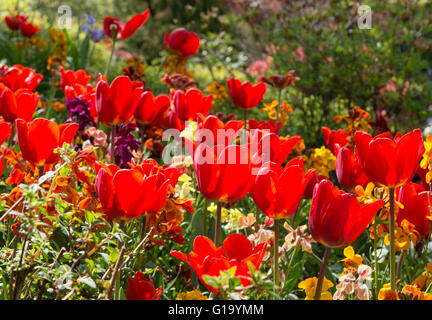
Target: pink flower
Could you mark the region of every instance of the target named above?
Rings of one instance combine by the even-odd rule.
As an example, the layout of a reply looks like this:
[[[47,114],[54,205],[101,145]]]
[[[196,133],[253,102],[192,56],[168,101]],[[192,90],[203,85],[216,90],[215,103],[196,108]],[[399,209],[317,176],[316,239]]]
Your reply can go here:
[[[303,61],[305,57],[305,52],[304,54],[303,47],[301,46],[299,46],[296,50],[292,52],[293,56],[295,57],[296,61],[301,62]]]
[[[272,64],[273,58],[270,56],[268,56],[264,59],[254,61],[249,67],[248,66],[247,72],[252,75],[262,76],[263,74],[269,70]]]
[[[94,127],[91,127],[87,129],[86,134],[93,138],[93,144],[96,146],[101,146],[106,147],[107,145],[107,141],[106,143],[107,137],[107,136],[103,131],[98,129]]]
[[[362,264],[358,267],[357,271],[358,275],[358,279],[361,281],[366,280],[372,280],[370,276],[372,272],[372,268],[366,265]]]

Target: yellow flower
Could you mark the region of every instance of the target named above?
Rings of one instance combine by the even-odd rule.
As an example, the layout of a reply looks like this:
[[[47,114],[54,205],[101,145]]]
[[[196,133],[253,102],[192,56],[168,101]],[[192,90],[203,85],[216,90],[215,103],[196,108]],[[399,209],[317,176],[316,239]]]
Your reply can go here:
[[[142,81],[145,75],[146,67],[145,63],[141,61],[141,57],[134,56],[125,60],[126,64],[126,66],[122,71],[123,74],[128,76],[128,77],[134,81]]]
[[[415,246],[420,236],[414,225],[405,219],[401,222],[401,226],[397,226],[395,230],[395,248],[397,251],[404,250],[408,250],[411,246],[411,242]],[[384,244],[389,245],[390,244],[389,237],[388,233],[384,239]]]
[[[320,148],[316,148],[312,150],[312,152],[305,162],[306,164],[306,168],[314,168],[317,170],[317,174],[322,174],[329,178],[329,172],[335,170],[335,164],[336,158],[329,149],[323,146]]]
[[[396,291],[390,289],[390,284],[385,284],[380,290],[378,296],[378,300],[400,300]]]
[[[198,290],[193,290],[186,293],[178,293],[176,299],[177,300],[207,300],[209,299]]]
[[[276,120],[277,116],[277,111],[278,101],[276,100],[271,101],[273,102],[267,103],[263,103],[264,107],[263,109],[261,110],[266,112],[270,120]]]
[[[225,87],[223,85],[216,81],[213,81],[207,88],[208,93],[212,95],[214,99],[220,101],[220,103],[224,103],[225,102],[227,97],[228,97]]]
[[[162,68],[165,71],[169,74],[175,74],[177,73],[185,75],[189,77],[189,78],[193,78],[194,76],[192,73],[187,70],[186,65],[186,59],[175,55],[170,55],[164,62]]]
[[[278,104],[279,104],[277,100],[273,100],[272,102],[268,103],[263,103],[264,106],[265,107],[261,110],[266,112],[270,120],[276,120],[277,118],[277,110]],[[291,106],[285,101],[283,101],[280,107],[279,112],[279,122],[280,120],[282,126],[284,126],[285,125],[288,118],[288,113],[290,113],[293,111]]]
[[[369,182],[366,187],[366,189],[362,189],[364,188],[360,185],[355,186],[355,192],[357,196],[358,201],[363,204],[364,203],[372,203],[378,200],[373,194],[373,193],[375,186],[372,182]]]
[[[175,187],[175,191],[177,195],[181,198],[187,198],[194,199],[193,193],[194,194],[196,190],[193,186],[192,179],[191,177],[184,173],[179,177],[177,185]]]
[[[187,121],[186,124],[185,129],[180,133],[180,137],[182,137],[186,138],[190,140],[195,140],[195,138],[197,127],[197,122],[195,121]]]
[[[350,246],[349,246],[345,248],[343,253],[344,253],[345,258],[340,261],[344,261],[346,266],[349,268],[353,268],[357,269],[358,266],[362,264],[362,258],[359,254],[355,254],[355,253],[354,249]]]
[[[238,209],[237,208],[233,208],[229,209],[222,207],[221,214],[221,222],[224,223],[223,228],[229,232],[234,231],[240,230],[243,226],[242,222],[246,220],[247,217]],[[215,215],[216,213],[217,208],[216,203],[212,202],[207,208],[208,212]]]
[[[426,183],[430,183],[432,179],[432,135],[428,135],[425,142],[424,143],[425,151],[423,155],[423,157],[420,164],[421,168],[426,169],[428,169],[428,173],[426,175]]]
[[[318,278],[316,277],[311,277],[313,278],[308,278],[299,283],[298,286],[299,288],[304,290],[306,294],[306,296],[305,300],[314,300],[316,288],[318,282]],[[329,280],[324,277],[324,279],[321,292],[321,296],[320,300],[332,300],[332,294],[328,291],[327,290],[332,287],[333,287],[333,283]]]

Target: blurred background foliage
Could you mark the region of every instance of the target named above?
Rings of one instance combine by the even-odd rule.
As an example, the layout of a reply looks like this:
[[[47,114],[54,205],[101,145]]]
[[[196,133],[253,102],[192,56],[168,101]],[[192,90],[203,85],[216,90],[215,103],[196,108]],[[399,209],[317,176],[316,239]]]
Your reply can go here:
[[[43,28],[38,37],[47,38],[49,28],[57,26],[59,5],[68,5],[72,8],[73,22],[72,29],[68,30],[66,67],[73,69],[86,68],[95,77],[103,71],[110,52],[108,38],[94,45],[80,28],[85,23],[83,15],[94,15],[95,27],[102,30],[104,16],[115,16],[125,21],[136,13],[150,9],[150,19],[131,38],[118,44],[114,62],[109,75],[110,79],[122,72],[127,57],[138,56],[146,63],[145,84],[157,94],[168,92],[169,87],[160,81],[165,73],[162,64],[167,55],[164,51],[163,40],[164,34],[180,26],[197,33],[201,40],[199,53],[188,60],[188,69],[193,75],[197,87],[205,92],[210,84],[216,81],[226,87],[226,79],[233,76],[256,83],[261,75],[283,74],[293,69],[300,80],[283,92],[282,97],[293,109],[281,134],[300,134],[309,148],[323,144],[321,125],[337,128],[341,125],[333,121],[334,116],[346,114],[354,105],[367,110],[374,120],[394,131],[405,131],[414,127],[425,127],[430,114],[432,65],[431,44],[432,1],[395,0],[391,1],[367,1],[372,10],[372,29],[361,29],[357,26],[359,1],[314,0],[210,0],[206,1],[194,0],[111,0],[97,1],[2,0],[0,8],[3,15],[19,12],[29,16],[31,21]],[[50,75],[46,62],[55,50],[55,42],[52,47],[33,51],[26,58],[8,51],[16,51],[7,37],[10,32],[2,22],[0,30],[4,45],[0,53],[0,60],[7,65],[18,63],[35,68],[45,76],[44,83],[37,89],[44,94],[50,87]],[[212,112],[235,113],[239,119],[243,116],[228,99],[217,101]],[[264,120],[269,118],[261,105],[250,112],[249,116]],[[263,102],[268,103],[278,98],[277,91],[269,87]]]

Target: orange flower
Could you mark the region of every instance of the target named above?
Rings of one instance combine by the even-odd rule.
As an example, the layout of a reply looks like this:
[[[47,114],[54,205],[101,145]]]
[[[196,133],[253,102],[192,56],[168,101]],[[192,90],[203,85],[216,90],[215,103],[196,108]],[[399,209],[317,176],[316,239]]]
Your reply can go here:
[[[390,289],[390,284],[385,284],[380,290],[378,296],[378,300],[399,300],[399,297],[397,292],[393,290]]]

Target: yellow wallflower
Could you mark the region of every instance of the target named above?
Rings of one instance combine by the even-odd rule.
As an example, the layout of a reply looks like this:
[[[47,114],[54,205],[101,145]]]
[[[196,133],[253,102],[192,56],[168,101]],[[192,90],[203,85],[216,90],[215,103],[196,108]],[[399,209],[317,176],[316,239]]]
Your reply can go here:
[[[395,232],[395,247],[396,251],[407,250],[411,247],[411,242],[415,246],[420,236],[420,234],[415,230],[415,226],[411,223],[408,220],[404,219],[401,224],[401,225],[396,227]],[[388,233],[384,239],[384,243],[390,246],[389,235]]]
[[[260,109],[268,114],[269,119],[275,121],[277,118],[277,110],[278,104],[279,104],[277,100],[273,100],[272,102],[268,103],[263,103],[264,107],[264,108]],[[279,122],[280,120],[282,126],[284,126],[285,125],[288,118],[288,113],[290,113],[293,111],[291,106],[285,101],[283,101],[280,107],[279,114]]]
[[[194,194],[196,190],[193,186],[192,179],[191,177],[184,173],[179,177],[179,178],[177,183],[175,187],[175,191],[177,195],[181,198],[189,198],[194,199],[193,193]]]
[[[185,129],[180,133],[180,137],[182,137],[186,138],[190,140],[195,140],[195,138],[197,127],[197,122],[195,121],[187,121],[186,124]]]
[[[247,218],[239,209],[235,208],[231,208],[229,209],[222,207],[221,214],[221,221],[224,225],[223,226],[224,229],[230,232],[233,231],[239,230],[243,227],[242,222],[243,221]],[[215,215],[217,210],[217,206],[216,203],[212,202],[207,208],[208,212],[214,215]]]
[[[186,293],[178,293],[176,299],[177,300],[207,300],[209,299],[198,290],[193,290]]]
[[[165,71],[169,74],[175,74],[177,73],[185,75],[189,77],[189,78],[193,78],[194,76],[192,73],[187,70],[186,64],[186,59],[180,57],[175,55],[170,55],[164,62],[162,68]]]
[[[321,148],[317,148],[313,149],[311,153],[307,158],[305,162],[306,164],[306,168],[314,168],[317,170],[317,174],[321,174],[329,177],[329,172],[335,170],[335,166],[336,158],[330,150],[323,146]]]
[[[316,288],[317,287],[318,279],[317,277],[312,277],[304,280],[298,284],[299,288],[304,290],[306,294],[306,296],[305,300],[314,300]],[[333,283],[329,280],[324,277],[324,279],[322,287],[321,296],[320,300],[332,300],[332,294],[328,291],[327,290],[332,287],[333,287]]]
[[[432,135],[428,135],[425,142],[424,143],[425,151],[423,155],[423,157],[420,164],[421,168],[429,170],[428,171],[426,175],[426,183],[430,183],[432,179]]]
[[[225,102],[227,97],[228,97],[225,87],[223,85],[216,81],[213,81],[207,88],[208,93],[212,95],[214,99],[220,101],[220,103],[224,103]]]
[[[355,254],[355,253],[354,249],[350,246],[349,246],[345,248],[343,253],[344,253],[345,258],[340,261],[344,261],[346,266],[349,268],[353,268],[357,269],[358,266],[362,264],[362,258],[359,254]]]

